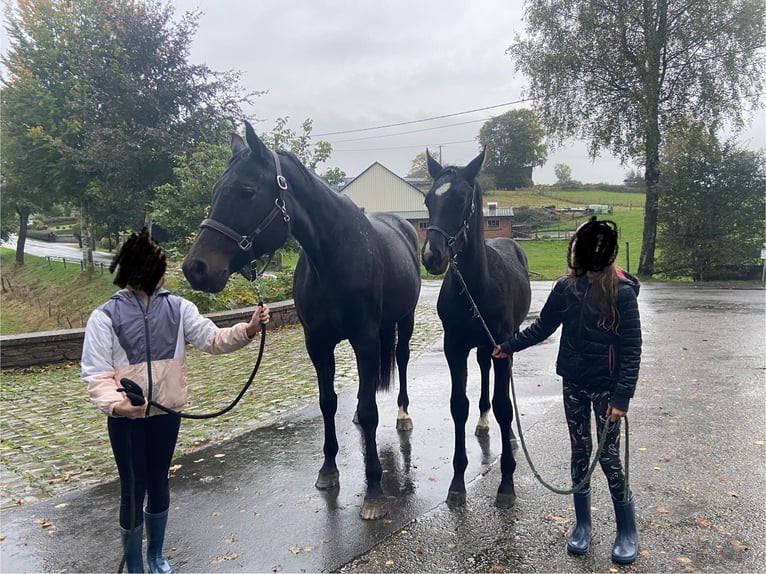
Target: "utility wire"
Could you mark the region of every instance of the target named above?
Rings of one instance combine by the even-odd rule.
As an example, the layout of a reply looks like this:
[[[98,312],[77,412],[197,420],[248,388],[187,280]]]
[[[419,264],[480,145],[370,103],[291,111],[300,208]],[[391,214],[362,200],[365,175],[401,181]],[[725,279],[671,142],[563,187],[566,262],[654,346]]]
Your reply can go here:
[[[479,118],[481,119],[472,120],[450,124],[406,131],[387,134],[375,135],[349,139],[335,140],[329,143],[343,143],[352,142],[398,136],[449,128],[459,126],[480,122],[486,122],[489,118]]]
[[[414,124],[429,121],[473,113],[512,105],[529,101],[533,101],[529,98],[525,98],[514,101],[458,112],[414,120],[364,128],[332,132],[328,132],[321,134],[313,134],[313,137],[324,137],[334,135],[338,135],[362,132]]]

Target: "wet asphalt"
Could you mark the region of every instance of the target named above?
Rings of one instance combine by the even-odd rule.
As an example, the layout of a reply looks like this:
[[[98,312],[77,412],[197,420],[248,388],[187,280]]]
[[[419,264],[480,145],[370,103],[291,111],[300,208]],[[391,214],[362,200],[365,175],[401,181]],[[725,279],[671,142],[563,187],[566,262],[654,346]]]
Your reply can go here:
[[[409,365],[411,412],[416,429],[408,436],[395,431],[396,393],[379,395],[378,444],[391,511],[385,519],[365,522],[357,515],[365,492],[361,433],[352,422],[356,390],[350,386],[340,390],[338,415],[340,490],[328,494],[313,487],[322,459],[322,422],[317,404],[293,411],[273,423],[221,444],[175,459],[171,487],[171,509],[165,549],[177,572],[761,572],[766,569],[766,290],[702,288],[691,285],[644,284],[639,299],[644,335],[644,351],[639,385],[630,410],[630,482],[635,494],[641,553],[633,566],[614,566],[609,558],[615,525],[604,478],[597,468],[593,481],[594,541],[587,557],[572,558],[564,551],[565,535],[572,522],[571,498],[551,493],[537,481],[520,448],[516,453],[517,506],[507,511],[492,506],[499,479],[499,432],[493,423],[488,441],[472,436],[478,401],[478,366],[469,362],[468,501],[465,509],[449,509],[444,502],[451,475],[453,433],[449,410],[449,376],[439,340]],[[108,572],[117,570],[121,551],[116,520],[119,489],[114,481],[2,513],[1,572]],[[532,462],[545,481],[568,487],[568,442],[554,362],[559,334],[515,357],[514,376],[522,429]],[[552,283],[534,282],[531,318],[542,306]],[[438,284],[425,284],[420,303],[434,305]]]

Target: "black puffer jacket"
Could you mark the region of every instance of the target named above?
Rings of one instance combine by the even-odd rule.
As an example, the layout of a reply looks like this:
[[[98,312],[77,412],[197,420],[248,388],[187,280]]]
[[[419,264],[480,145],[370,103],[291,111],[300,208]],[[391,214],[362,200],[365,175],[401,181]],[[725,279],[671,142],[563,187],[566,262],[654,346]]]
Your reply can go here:
[[[587,277],[564,276],[557,281],[537,319],[534,323],[500,346],[503,351],[510,354],[527,348],[543,341],[555,332],[559,325],[563,325],[557,362],[556,373],[566,379],[576,380],[593,391],[611,390],[610,403],[613,407],[626,411],[634,393],[639,371],[642,340],[637,298],[640,286],[638,279],[631,275],[621,271],[617,296],[618,328],[616,333],[597,327],[599,311],[590,293],[590,285]]]

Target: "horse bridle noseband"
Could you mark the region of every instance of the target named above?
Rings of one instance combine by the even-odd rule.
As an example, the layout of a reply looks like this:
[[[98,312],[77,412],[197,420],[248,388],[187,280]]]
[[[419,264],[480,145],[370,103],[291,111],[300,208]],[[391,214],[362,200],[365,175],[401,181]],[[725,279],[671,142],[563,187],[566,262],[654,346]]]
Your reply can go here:
[[[461,250],[455,248],[458,238],[462,237],[463,245],[467,242],[470,220],[474,215],[476,208],[475,202],[476,190],[476,184],[474,183],[471,196],[471,201],[469,213],[464,219],[459,229],[452,236],[440,227],[435,225],[429,225],[426,229],[427,232],[431,230],[438,232],[446,239],[448,248],[450,252],[450,260],[454,259]]]
[[[200,225],[200,229],[209,228],[233,240],[242,251],[249,252],[253,245],[254,240],[270,226],[277,216],[281,214],[289,235],[291,230],[291,219],[287,211],[283,193],[288,189],[287,181],[282,174],[281,165],[278,155],[274,150],[269,149],[274,160],[276,171],[276,180],[279,191],[274,201],[274,206],[268,214],[258,223],[253,232],[247,235],[243,235],[224,224],[212,218],[205,218]],[[274,252],[270,252],[266,262],[259,272],[255,267],[255,259],[251,259],[248,274],[241,271],[248,280],[252,281],[261,276],[273,257]]]

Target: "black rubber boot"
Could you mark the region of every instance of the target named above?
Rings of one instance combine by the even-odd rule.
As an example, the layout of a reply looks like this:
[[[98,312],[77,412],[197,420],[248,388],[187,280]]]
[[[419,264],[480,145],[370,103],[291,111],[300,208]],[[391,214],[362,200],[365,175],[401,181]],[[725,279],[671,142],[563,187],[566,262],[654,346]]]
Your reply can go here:
[[[173,570],[167,559],[163,556],[162,551],[168,514],[168,510],[163,512],[152,514],[144,511],[144,522],[146,526],[147,538],[147,561],[151,574],[172,574]]]
[[[592,528],[591,523],[591,488],[573,494],[575,512],[576,524],[567,541],[567,551],[572,554],[577,555],[583,555],[587,553],[590,545]]]
[[[636,560],[638,551],[638,533],[636,528],[635,517],[634,496],[632,492],[628,501],[621,500],[619,501],[613,500],[616,522],[616,528],[617,532],[612,552],[612,561],[621,564],[631,564]]]
[[[125,561],[125,567],[128,573],[144,573],[144,568],[142,552],[143,536],[143,523],[134,528],[132,532],[130,530],[120,527],[121,537]]]

